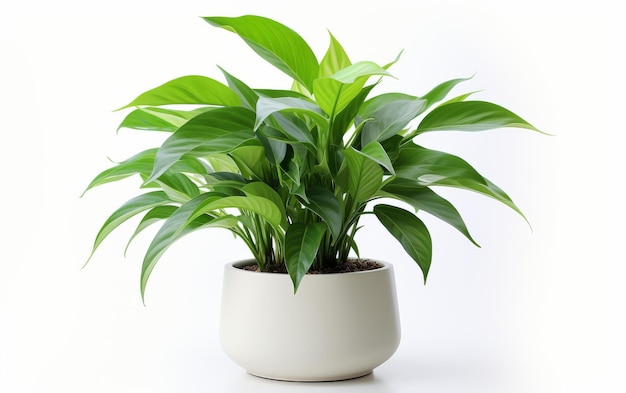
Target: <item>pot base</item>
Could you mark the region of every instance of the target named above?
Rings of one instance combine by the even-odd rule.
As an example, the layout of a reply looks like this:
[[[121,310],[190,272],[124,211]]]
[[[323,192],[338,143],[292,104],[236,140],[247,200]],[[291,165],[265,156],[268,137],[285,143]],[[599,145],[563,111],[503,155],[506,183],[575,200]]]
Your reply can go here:
[[[327,382],[337,382],[355,379],[361,378],[372,374],[373,370],[371,370],[364,373],[358,373],[351,375],[342,376],[330,379],[324,377],[318,379],[314,378],[308,379],[287,379],[279,377],[274,377],[257,374],[248,370],[247,373],[255,377],[276,381],[287,382],[302,382],[306,383]]]

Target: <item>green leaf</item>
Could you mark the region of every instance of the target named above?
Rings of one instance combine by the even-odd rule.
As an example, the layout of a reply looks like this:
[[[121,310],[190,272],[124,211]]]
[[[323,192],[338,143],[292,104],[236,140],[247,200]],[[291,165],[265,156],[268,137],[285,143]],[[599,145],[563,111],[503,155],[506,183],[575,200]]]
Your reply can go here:
[[[345,84],[349,84],[354,82],[358,79],[365,76],[369,77],[374,75],[391,76],[391,74],[384,68],[370,61],[360,61],[342,69],[333,74],[331,78]]]
[[[380,196],[392,198],[408,203],[416,209],[425,211],[451,225],[464,235],[476,246],[480,247],[471,236],[464,221],[458,211],[450,202],[443,198],[427,187],[419,185],[416,181],[407,179],[397,178],[385,184],[382,188]]]
[[[154,224],[170,217],[178,208],[179,206],[165,205],[163,206],[158,206],[148,211],[144,216],[133,233],[128,242],[124,254],[125,254],[133,240],[144,230],[150,226]]]
[[[189,154],[199,157],[206,156],[217,153],[229,152],[254,137],[252,130],[254,113],[242,107],[228,107],[226,108],[219,108],[200,114],[192,119],[166,139],[157,153],[152,174],[146,182],[156,179],[183,156]]]
[[[361,134],[361,144],[365,146],[373,141],[381,142],[397,134],[401,131],[414,119],[425,110],[426,105],[426,101],[420,98],[398,93],[388,93],[373,98],[364,104],[362,111],[358,113],[359,122],[367,120],[363,127]]]
[[[156,191],[140,195],[128,201],[112,213],[105,222],[97,234],[91,253],[85,264],[89,261],[98,247],[107,236],[116,228],[127,220],[144,211],[154,207],[164,205],[172,202],[168,196],[163,191]]]
[[[270,172],[270,163],[265,158],[265,149],[261,146],[243,146],[234,150],[230,155],[239,168],[239,170],[244,177],[262,181],[266,178],[266,174]]]
[[[326,224],[330,230],[333,237],[336,239],[340,237],[342,229],[343,218],[342,210],[338,200],[330,190],[320,187],[313,187],[306,190],[306,195],[309,200],[304,202],[304,204],[307,208],[320,217]]]
[[[166,172],[157,179],[155,181],[173,201],[181,202],[185,202],[199,195],[200,191],[197,185],[185,175],[180,173],[170,173]]]
[[[339,145],[344,137],[345,133],[349,130],[369,93],[377,85],[370,85],[361,89],[358,93],[343,110],[336,115],[333,122],[333,128],[332,132],[333,136],[333,143]],[[360,139],[358,141],[360,144]]]
[[[379,164],[351,149],[344,151],[345,160],[344,161],[348,171],[349,193],[355,202],[359,203],[367,200],[378,191],[381,186],[382,182],[383,171]]]
[[[216,199],[209,199],[199,204],[194,212],[189,216],[188,220],[191,221],[204,214],[208,213],[212,215],[218,215],[222,209],[236,209],[245,210],[254,213],[263,218],[275,228],[279,227],[283,219],[280,209],[272,200],[266,198],[252,195],[246,196],[229,196]]]
[[[230,106],[238,106],[242,104],[236,93],[222,83],[210,78],[203,76],[192,75],[181,77],[174,79],[141,94],[128,104],[117,110],[135,106],[157,106],[175,104],[194,104],[207,105]]]
[[[347,54],[341,44],[337,41],[333,35],[329,31],[330,41],[329,46],[320,64],[319,73],[319,77],[325,77],[330,76],[352,64]]]
[[[326,113],[332,116],[340,112],[358,95],[370,76],[377,75],[389,75],[386,70],[371,62],[359,62],[345,68],[328,77],[323,77],[318,79],[314,82],[313,91],[317,103]]]
[[[326,231],[326,227],[323,222],[305,224],[301,223],[294,223],[289,226],[285,236],[285,265],[293,283],[295,295],[301,281],[310,268],[314,261],[324,235]]]
[[[453,88],[458,84],[472,78],[460,78],[447,81],[440,84],[435,87],[421,98],[427,101],[427,105],[426,108],[430,107],[434,104],[444,99]]]
[[[199,216],[193,220],[188,220],[201,203],[207,204],[207,201],[223,199],[219,194],[213,193],[204,193],[179,207],[163,224],[153,239],[147,250],[143,260],[140,279],[140,288],[142,300],[145,302],[145,291],[148,280],[156,264],[163,254],[171,245],[184,236],[198,229],[212,227],[231,228],[237,224],[237,219],[229,215],[218,217],[213,217],[206,215]]]
[[[304,99],[288,97],[282,98],[272,98],[260,97],[257,103],[256,116],[254,127],[256,129],[270,116],[278,112],[297,113],[305,115],[315,122],[323,129],[328,129],[328,120],[323,114],[322,110],[315,104]]]
[[[508,127],[523,128],[538,131],[536,128],[514,113],[498,105],[492,103],[480,101],[462,101],[458,102],[452,102],[439,106],[426,115],[422,120],[417,128],[417,133],[422,133],[430,131],[448,130],[469,131],[478,131]]]
[[[282,226],[287,226],[287,217],[283,200],[277,192],[271,187],[267,184],[263,182],[252,182],[245,185],[241,188],[244,193],[248,196],[256,196],[265,198],[273,202],[278,208],[282,217],[281,222]]]
[[[378,219],[383,225],[400,243],[409,256],[416,262],[422,271],[425,284],[431,263],[432,253],[432,242],[428,230],[422,221],[410,212],[394,206],[386,205],[375,205],[374,212]]]
[[[511,208],[525,218],[523,214],[506,193],[490,181],[482,176],[469,164],[465,160],[448,153],[432,150],[413,144],[403,145],[397,160],[393,163],[396,171],[396,177],[417,180],[419,185],[426,186],[445,186],[458,188],[480,193],[495,199]]]
[[[90,183],[84,191],[81,196],[85,194],[89,190],[97,186],[111,182],[118,181],[136,174],[150,174],[152,170],[157,149],[150,149],[141,152],[119,163],[115,166],[107,169],[98,174]]]
[[[396,174],[394,169],[390,158],[384,148],[380,143],[376,141],[372,141],[358,152],[382,166],[391,174]]]
[[[247,108],[252,110],[256,107],[256,103],[258,99],[258,95],[256,92],[243,82],[230,74],[223,69],[219,67],[225,77],[229,87],[237,94],[240,99],[243,106]]]
[[[237,34],[261,57],[279,69],[305,86],[312,92],[313,79],[317,78],[319,65],[312,50],[303,38],[287,26],[268,18],[250,15],[236,17],[204,17],[203,19],[212,25],[223,28]]]
[[[140,130],[156,131],[171,132],[175,131],[189,120],[194,117],[203,112],[213,109],[212,107],[204,107],[186,111],[184,110],[175,110],[158,107],[146,107],[142,108],[138,108],[128,114],[117,129],[126,128]]]
[[[293,114],[287,114],[275,113],[273,116],[278,126],[278,130],[282,132],[282,133],[296,141],[304,143],[309,147],[315,147],[315,141],[312,134],[304,122]]]

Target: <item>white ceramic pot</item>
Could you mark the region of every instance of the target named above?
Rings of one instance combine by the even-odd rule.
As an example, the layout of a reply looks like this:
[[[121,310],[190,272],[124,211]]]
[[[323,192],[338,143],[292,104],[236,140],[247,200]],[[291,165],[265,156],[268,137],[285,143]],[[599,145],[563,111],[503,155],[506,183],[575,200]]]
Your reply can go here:
[[[274,379],[297,381],[327,381],[354,378],[368,374],[392,356],[400,343],[400,328],[393,268],[391,264],[382,262],[383,267],[375,270],[349,273],[306,275],[294,296],[291,280],[286,274],[252,272],[238,268],[253,261],[243,261],[226,265],[224,273],[220,329],[220,340],[225,353],[236,363],[253,375]]]

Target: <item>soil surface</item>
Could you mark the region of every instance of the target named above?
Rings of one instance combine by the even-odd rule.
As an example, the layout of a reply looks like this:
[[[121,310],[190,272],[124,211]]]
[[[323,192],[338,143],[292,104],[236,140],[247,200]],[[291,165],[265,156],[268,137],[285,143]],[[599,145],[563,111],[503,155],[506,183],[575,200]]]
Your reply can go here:
[[[375,261],[366,259],[350,259],[344,263],[334,266],[330,266],[319,269],[312,269],[306,274],[327,274],[338,273],[357,272],[377,269],[383,267],[383,265]],[[271,265],[263,272],[278,273],[287,273],[286,266],[283,264],[279,265]],[[262,272],[257,265],[249,265],[242,267],[243,270]]]

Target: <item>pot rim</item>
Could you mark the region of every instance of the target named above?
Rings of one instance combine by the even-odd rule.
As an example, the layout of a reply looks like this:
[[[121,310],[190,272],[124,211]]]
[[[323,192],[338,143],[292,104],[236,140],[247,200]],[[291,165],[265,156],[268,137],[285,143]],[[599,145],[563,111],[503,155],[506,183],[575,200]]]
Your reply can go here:
[[[366,259],[374,261],[382,265],[382,267],[374,269],[360,271],[348,272],[325,273],[315,274],[308,274],[305,276],[310,276],[321,277],[341,275],[352,274],[358,274],[378,272],[385,271],[393,268],[393,265],[391,263],[383,261],[373,258],[357,258],[360,259]],[[241,267],[252,265],[257,263],[254,258],[250,258],[248,259],[240,260],[227,263],[225,266],[226,269],[234,270],[242,272],[251,273],[267,273],[273,275],[283,275],[287,273],[263,272],[258,272],[241,269]]]

